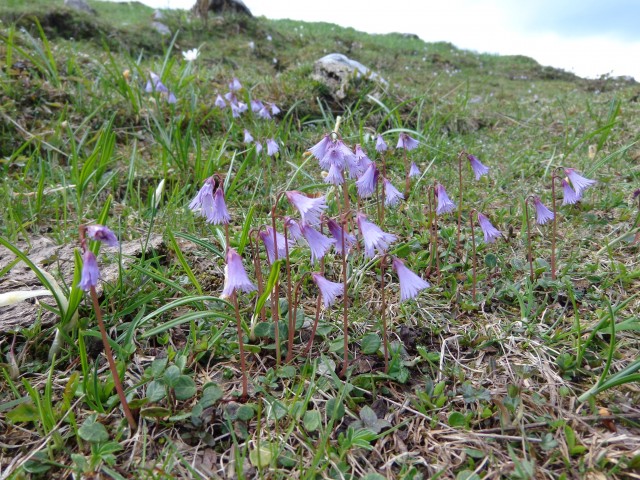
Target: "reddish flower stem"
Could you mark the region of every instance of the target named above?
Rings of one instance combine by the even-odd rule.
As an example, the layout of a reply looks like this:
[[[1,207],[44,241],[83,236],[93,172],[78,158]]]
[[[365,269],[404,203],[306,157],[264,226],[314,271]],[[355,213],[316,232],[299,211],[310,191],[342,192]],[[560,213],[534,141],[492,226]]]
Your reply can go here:
[[[552,280],[556,280],[556,247],[557,225],[556,197],[555,190],[555,181],[557,177],[554,172],[551,178],[552,205],[553,219],[552,218],[553,225],[552,230],[551,253],[551,274]]]
[[[348,308],[347,281],[347,267],[345,241],[346,220],[347,212],[344,213],[342,220],[342,230],[341,234],[342,248],[342,259],[343,281],[343,313],[344,347],[344,361],[342,371],[342,377],[346,378],[347,374],[348,362]]]
[[[237,297],[235,290],[231,296],[236,318],[239,352],[241,365],[242,377],[242,399],[246,400],[248,396],[248,383],[246,367],[245,353],[243,339],[243,332]]]
[[[462,158],[466,151],[462,150],[458,156],[459,178],[459,199],[458,208],[457,231],[457,250],[459,253],[461,242],[461,218],[462,214],[463,194],[462,164]]]
[[[389,368],[389,359],[388,336],[387,332],[386,309],[385,281],[386,259],[388,255],[384,254],[380,260],[381,280],[381,316],[383,331],[383,339],[384,359],[385,365],[384,370],[385,374],[388,374]]]
[[[121,402],[125,416],[132,432],[137,431],[137,425],[129,406],[124,391],[115,363],[104,324],[98,298],[95,287],[91,286],[90,289],[90,294],[92,301],[104,348],[105,354],[107,358],[110,370],[113,377],[115,388]]]
[[[477,279],[476,277],[477,265],[476,246],[474,225],[473,218],[473,214],[477,212],[473,208],[469,214],[470,227],[471,227],[473,261],[472,266],[472,299],[475,304],[476,300],[476,283]]]
[[[525,214],[527,225],[528,249],[528,259],[530,270],[530,281],[533,282],[534,280],[534,274],[532,260],[532,250],[531,229],[529,216],[528,209],[528,202],[531,197],[527,197],[525,200]]]

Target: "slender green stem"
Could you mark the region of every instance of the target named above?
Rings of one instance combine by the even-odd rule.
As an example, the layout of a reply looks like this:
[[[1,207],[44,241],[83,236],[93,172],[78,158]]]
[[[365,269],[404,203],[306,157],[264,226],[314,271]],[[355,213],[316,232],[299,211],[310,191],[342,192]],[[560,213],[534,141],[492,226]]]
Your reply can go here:
[[[236,318],[239,352],[241,365],[242,377],[242,399],[246,400],[248,396],[248,381],[246,367],[245,353],[243,339],[243,332],[237,297],[235,290],[231,296]]]

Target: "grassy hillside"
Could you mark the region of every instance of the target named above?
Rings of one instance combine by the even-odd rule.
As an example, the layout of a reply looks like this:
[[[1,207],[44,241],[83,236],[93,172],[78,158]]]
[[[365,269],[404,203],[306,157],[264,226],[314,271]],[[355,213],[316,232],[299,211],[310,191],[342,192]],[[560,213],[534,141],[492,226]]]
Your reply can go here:
[[[0,7],[0,363],[0,478],[630,478],[640,465],[639,393],[640,181],[640,86],[614,77],[588,81],[521,56],[502,57],[460,50],[447,43],[426,43],[408,34],[370,35],[329,24],[213,15],[205,22],[184,12],[164,11],[162,20],[175,34],[163,37],[152,28],[153,10],[137,3],[90,2],[97,14],[75,13],[60,2],[7,0]],[[313,74],[315,60],[331,52],[342,53],[376,71],[387,84],[352,77],[340,101]],[[287,252],[268,254],[271,224],[282,234],[302,218],[291,190],[310,197],[304,205],[326,201],[320,225],[302,208],[308,240],[287,240]],[[330,251],[317,247],[310,258],[309,228],[331,235],[329,217],[356,237],[345,259],[338,234]],[[378,186],[367,196],[365,161],[339,150],[316,160],[320,140],[362,148],[377,170]],[[118,248],[80,240],[79,228],[107,224],[119,240]],[[102,345],[102,320],[133,417],[127,417]],[[230,221],[219,225],[221,206],[194,201],[203,185],[225,199]],[[229,247],[241,257],[248,281],[228,296],[236,271]],[[536,198],[555,212],[555,220],[537,222]],[[384,178],[406,196],[396,204],[385,198]],[[370,243],[381,240],[361,214],[390,235],[370,256]],[[312,278],[315,271],[334,283],[335,298]],[[95,253],[102,278],[93,289],[89,274]],[[477,215],[482,212],[500,233],[494,242]],[[355,174],[342,185],[327,183],[351,166]],[[405,134],[419,143],[406,150],[397,141]],[[199,48],[199,58],[186,62],[182,52]],[[489,168],[488,174],[473,171],[475,157]],[[407,179],[408,166],[414,162],[420,174]],[[21,301],[24,291],[44,290],[35,297]],[[399,261],[431,286],[408,276]],[[376,147],[378,135],[389,145],[385,152]],[[447,210],[441,185],[455,205]],[[575,174],[598,181],[583,185]]]

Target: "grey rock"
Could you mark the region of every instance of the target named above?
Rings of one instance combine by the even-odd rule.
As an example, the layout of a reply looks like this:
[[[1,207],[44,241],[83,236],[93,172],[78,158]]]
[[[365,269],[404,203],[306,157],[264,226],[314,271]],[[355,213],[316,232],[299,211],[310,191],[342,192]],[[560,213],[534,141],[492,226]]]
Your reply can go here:
[[[322,83],[328,87],[333,97],[337,100],[343,100],[346,96],[346,89],[351,81],[355,79],[364,79],[376,82],[382,86],[387,86],[388,82],[378,74],[373,71],[359,62],[339,53],[331,53],[317,60],[314,65],[313,79]]]
[[[162,35],[171,35],[171,31],[168,26],[162,23],[157,21],[152,21],[151,25],[156,31]]]
[[[71,8],[89,13],[95,15],[97,12],[83,0],[64,0],[64,5]]]
[[[162,12],[162,11],[156,9],[153,13],[152,17],[154,19],[152,20],[158,21],[163,20],[165,16],[164,15]]]
[[[253,17],[252,13],[242,0],[196,0],[196,2],[191,9],[194,14],[197,14],[202,17],[206,17],[209,11],[217,14],[221,14],[229,12],[238,13]]]

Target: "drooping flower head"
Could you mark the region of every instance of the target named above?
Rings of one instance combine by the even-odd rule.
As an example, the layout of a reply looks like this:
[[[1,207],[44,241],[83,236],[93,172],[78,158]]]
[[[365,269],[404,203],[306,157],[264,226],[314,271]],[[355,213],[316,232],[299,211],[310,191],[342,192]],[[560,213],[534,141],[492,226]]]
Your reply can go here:
[[[411,178],[416,177],[421,175],[421,173],[415,162],[412,162],[410,168],[409,173],[409,177]]]
[[[373,161],[361,176],[355,183],[357,188],[358,196],[361,198],[367,198],[373,195],[376,189],[377,182],[379,173],[374,162]]]
[[[327,221],[327,225],[330,232],[332,236],[335,240],[334,246],[336,253],[342,255],[343,251],[343,246],[342,241],[344,236],[345,253],[348,254],[352,247],[356,242],[356,238],[352,235],[345,231],[343,233],[343,229],[340,224],[332,219],[328,218]]]
[[[403,301],[415,298],[421,290],[430,287],[430,284],[412,271],[407,267],[405,265],[403,261],[393,256],[392,264],[393,268],[397,274],[399,279],[401,297],[401,301]]]
[[[221,109],[223,109],[226,107],[226,103],[222,96],[219,94],[218,94],[215,99],[214,104],[215,106]]]
[[[235,76],[229,84],[229,89],[232,93],[233,92],[240,90],[242,87],[241,83],[239,81]]]
[[[583,191],[591,186],[595,185],[597,182],[594,180],[586,178],[577,173],[575,169],[571,168],[565,168],[564,170],[576,193],[581,197]]]
[[[227,209],[224,197],[224,192],[222,186],[218,184],[217,178],[213,176],[205,180],[204,184],[189,205],[189,209],[200,214],[206,218],[208,223],[217,224],[228,224],[230,220],[230,216]]]
[[[541,201],[539,197],[535,196],[533,200],[536,213],[536,222],[541,225],[545,224],[549,221],[553,220],[554,216],[553,212],[546,207]]]
[[[272,156],[274,155],[279,151],[279,147],[277,143],[274,139],[269,139],[266,141],[267,149],[267,154],[268,156]]]
[[[224,297],[230,297],[238,290],[248,293],[256,289],[256,287],[250,280],[244,268],[241,257],[233,248],[229,248],[226,255],[225,277],[222,295]]]
[[[466,154],[473,172],[475,175],[475,179],[478,180],[484,175],[488,174],[489,168],[481,163],[478,158],[470,154]]]
[[[312,225],[320,224],[320,217],[325,209],[327,209],[326,200],[324,196],[322,196],[315,198],[311,198],[304,195],[298,191],[288,191],[286,194],[288,200],[300,213],[303,222]]]
[[[501,236],[501,232],[494,227],[486,216],[478,212],[478,222],[480,226],[484,236],[484,243],[492,243]]]
[[[563,189],[563,200],[562,205],[571,205],[576,203],[581,200],[582,196],[575,191],[567,181],[564,177],[561,182]]]
[[[319,289],[322,296],[324,307],[327,308],[335,303],[338,296],[344,295],[344,284],[340,283],[332,282],[328,280],[318,272],[314,272],[312,275],[312,279]]]
[[[378,134],[376,138],[376,146],[375,144],[376,151],[380,153],[385,151],[389,148],[387,144],[384,140],[382,136],[383,135]]]
[[[387,178],[383,178],[383,185],[385,197],[385,206],[393,206],[397,205],[400,201],[404,199],[404,195],[397,189],[395,188]]]
[[[354,150],[354,154],[356,158],[361,172],[358,176],[367,169],[372,162],[360,145],[361,144],[356,144]]]
[[[284,223],[288,232],[289,240],[289,244],[295,244],[299,240],[303,238],[302,233],[300,229],[300,224],[290,217],[286,216],[284,218]]]
[[[92,240],[99,241],[111,247],[118,247],[119,243],[117,238],[114,232],[107,227],[103,225],[91,225],[86,228],[86,236]]]
[[[268,120],[272,119],[271,113],[269,111],[267,107],[263,105],[258,111],[257,114],[259,118],[263,119]]]
[[[271,110],[271,114],[274,116],[278,115],[281,111],[274,103],[269,103],[269,106]]]
[[[398,142],[396,147],[397,149],[402,148],[408,151],[415,149],[419,145],[418,141],[411,137],[407,133],[403,132],[399,136]]]
[[[344,178],[341,169],[335,165],[331,165],[328,173],[324,179],[324,182],[335,185],[342,185],[344,182]]]
[[[341,169],[344,167],[345,163],[344,152],[338,147],[337,142],[332,142],[326,149],[325,154],[319,162],[320,167],[326,170],[330,169],[331,166],[335,166]]]
[[[100,274],[96,258],[92,250],[86,249],[82,256],[83,261],[80,281],[78,285],[82,290],[87,291],[96,286],[100,277]]]
[[[250,100],[250,104],[252,112],[257,113],[262,109],[264,108],[264,104],[259,100],[255,99]]]
[[[367,217],[362,213],[357,213],[357,223],[363,239],[365,247],[365,257],[370,258],[374,256],[376,250],[381,254],[385,254],[390,244],[396,241],[397,237],[395,235],[383,232],[377,225],[367,220]]]
[[[310,153],[319,161],[323,159],[327,152],[327,150],[332,143],[331,139],[330,134],[326,134],[320,141],[309,149]]]
[[[209,211],[205,212],[207,216],[208,223],[211,223],[216,225],[221,224],[228,224],[231,218],[228,212],[225,201],[223,188],[219,186],[213,195],[213,208]]]
[[[435,188],[436,198],[437,196],[437,202],[436,213],[439,215],[449,213],[457,208],[455,203],[449,198],[445,189],[442,184],[438,183]]]
[[[322,259],[324,256],[335,242],[336,241],[324,235],[306,223],[302,223],[300,227],[301,233],[309,246],[311,251],[311,264],[314,264],[316,259]]]
[[[254,139],[250,132],[246,129],[244,129],[244,136],[243,143],[248,144],[254,141]]]
[[[255,144],[256,154],[260,154],[263,149],[263,148],[262,144],[256,141]]]
[[[148,93],[156,92],[163,93],[168,93],[167,87],[162,83],[159,76],[153,72],[149,72],[149,79],[145,87],[145,92]]]
[[[278,232],[276,232],[277,250],[277,254],[276,256],[274,241],[273,229],[268,226],[265,230],[261,230],[258,234],[262,240],[265,246],[269,261],[272,264],[277,259],[284,258],[286,255],[286,251],[285,236]]]

